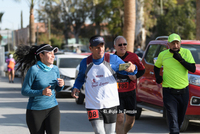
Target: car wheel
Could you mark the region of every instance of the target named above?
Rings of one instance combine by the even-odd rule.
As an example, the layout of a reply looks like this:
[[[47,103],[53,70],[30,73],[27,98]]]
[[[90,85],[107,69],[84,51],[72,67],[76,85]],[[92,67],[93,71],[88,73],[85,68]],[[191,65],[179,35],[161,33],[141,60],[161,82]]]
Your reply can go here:
[[[189,120],[186,118],[184,118],[184,120],[180,129],[180,132],[182,132],[186,131],[189,124]]]
[[[140,118],[142,110],[142,108],[137,107],[137,112],[135,116],[135,119],[138,120]]]
[[[76,99],[76,103],[79,104],[83,104],[84,102],[85,95],[83,93],[79,92],[78,98]]]

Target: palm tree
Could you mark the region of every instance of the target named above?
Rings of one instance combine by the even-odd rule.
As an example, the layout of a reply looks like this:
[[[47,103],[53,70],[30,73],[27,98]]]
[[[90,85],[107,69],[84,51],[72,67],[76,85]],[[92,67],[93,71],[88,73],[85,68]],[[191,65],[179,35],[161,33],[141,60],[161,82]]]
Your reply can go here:
[[[0,23],[2,18],[2,17],[4,13],[0,12]]]
[[[29,2],[30,10],[29,25],[29,44],[31,45],[35,45],[35,34],[34,19],[34,7],[37,2],[45,3],[48,2],[53,1],[59,3],[59,0],[27,0],[28,4]],[[13,0],[18,2],[22,0]]]
[[[200,0],[196,0],[196,39],[199,40],[200,40]]]
[[[29,2],[30,9],[29,24],[29,45],[35,45],[35,35],[34,20],[34,16],[33,12],[34,10],[34,6],[37,0],[27,0],[28,4]],[[19,2],[22,0],[15,0],[13,1]]]
[[[30,45],[35,45],[35,35],[34,20],[34,13],[33,15],[34,7],[34,0],[31,0],[30,7],[30,11],[29,26],[29,36],[30,34],[29,41]]]
[[[135,20],[136,16],[135,5],[135,3],[136,5],[135,0],[125,0],[124,3],[124,24],[123,35],[126,39],[128,44],[127,49],[128,51],[132,52],[134,51],[134,47],[135,33]]]

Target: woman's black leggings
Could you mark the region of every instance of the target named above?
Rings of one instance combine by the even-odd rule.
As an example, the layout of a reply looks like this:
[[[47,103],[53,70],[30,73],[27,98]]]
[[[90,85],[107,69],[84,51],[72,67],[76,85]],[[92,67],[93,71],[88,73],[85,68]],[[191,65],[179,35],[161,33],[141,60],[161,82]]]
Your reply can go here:
[[[44,134],[46,130],[46,133],[49,134],[59,134],[60,126],[60,114],[59,107],[57,106],[54,107],[49,109],[43,110],[31,110],[27,109],[26,116],[26,120],[29,130],[31,134]]]

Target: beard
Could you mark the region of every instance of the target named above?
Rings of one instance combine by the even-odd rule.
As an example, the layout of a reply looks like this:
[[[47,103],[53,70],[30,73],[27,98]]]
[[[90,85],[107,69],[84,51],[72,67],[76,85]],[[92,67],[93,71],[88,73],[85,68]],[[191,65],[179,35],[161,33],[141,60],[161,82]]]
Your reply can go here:
[[[175,50],[177,51],[170,49],[169,51],[172,53],[179,52],[180,50],[181,49]]]

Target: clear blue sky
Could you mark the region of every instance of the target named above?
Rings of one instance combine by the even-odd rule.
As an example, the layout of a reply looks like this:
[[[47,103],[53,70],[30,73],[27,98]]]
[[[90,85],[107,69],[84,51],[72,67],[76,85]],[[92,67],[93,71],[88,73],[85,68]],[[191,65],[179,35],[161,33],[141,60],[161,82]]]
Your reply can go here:
[[[4,14],[2,18],[2,22],[0,24],[0,28],[3,29],[7,28],[16,30],[20,28],[21,28],[21,10],[23,13],[23,27],[27,27],[28,24],[29,26],[29,10],[30,10],[28,1],[26,0],[21,0],[21,2],[15,2],[15,0],[0,0],[0,12],[4,12]],[[34,14],[36,17],[35,13],[34,11]],[[36,20],[35,21],[36,23]]]

